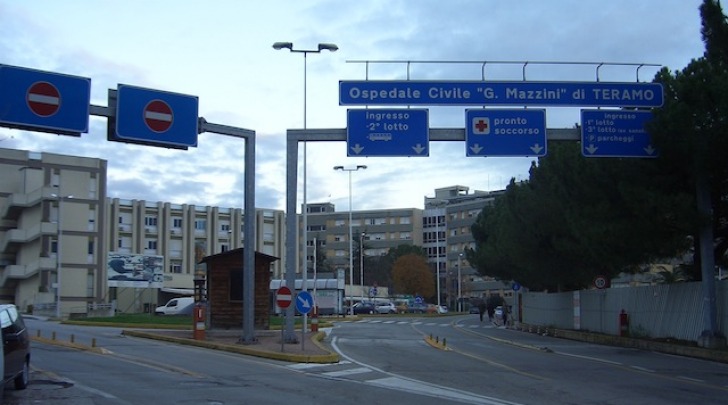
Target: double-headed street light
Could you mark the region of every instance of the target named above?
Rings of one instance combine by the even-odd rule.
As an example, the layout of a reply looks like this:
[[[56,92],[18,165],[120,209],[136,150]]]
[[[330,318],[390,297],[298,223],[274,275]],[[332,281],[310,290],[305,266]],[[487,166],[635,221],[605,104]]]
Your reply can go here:
[[[333,170],[339,170],[348,172],[349,190],[349,256],[350,302],[350,314],[354,316],[353,301],[353,244],[352,215],[352,180],[351,173],[368,167],[365,165],[357,165],[356,167],[350,168],[346,168],[343,166],[334,166]],[[363,281],[362,283],[362,289],[363,287]]]
[[[304,57],[304,90],[303,113],[303,129],[307,129],[307,55],[310,53],[321,53],[321,51],[326,50],[333,52],[338,50],[338,46],[332,43],[319,43],[316,49],[294,49],[292,42],[276,42],[271,46],[276,50],[288,49],[291,53],[302,53]],[[306,144],[304,140],[303,147],[303,196],[302,219],[303,236],[302,241],[303,250],[302,267],[302,291],[307,289],[307,244],[308,240],[307,235],[307,163],[306,157],[307,155]],[[290,216],[296,213],[289,213]]]

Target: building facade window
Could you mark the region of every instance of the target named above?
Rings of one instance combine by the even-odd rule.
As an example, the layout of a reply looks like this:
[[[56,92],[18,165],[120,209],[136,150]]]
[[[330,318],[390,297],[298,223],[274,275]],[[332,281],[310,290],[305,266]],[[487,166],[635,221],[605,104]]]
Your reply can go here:
[[[157,226],[157,217],[151,216],[146,216],[144,220],[145,226]]]

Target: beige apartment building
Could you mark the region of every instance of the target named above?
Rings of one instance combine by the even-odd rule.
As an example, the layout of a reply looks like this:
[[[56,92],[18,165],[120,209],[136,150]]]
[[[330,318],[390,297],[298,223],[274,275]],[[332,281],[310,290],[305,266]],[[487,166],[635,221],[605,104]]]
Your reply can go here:
[[[63,317],[84,316],[97,309],[126,312],[150,311],[173,296],[191,294],[198,256],[218,253],[242,247],[244,212],[239,208],[226,208],[107,197],[107,163],[100,159],[6,149],[0,149],[0,302],[13,302],[23,310]],[[457,297],[458,279],[462,296],[479,296],[480,277],[462,257],[465,248],[474,246],[470,226],[484,206],[491,203],[499,192],[469,192],[465,185],[436,189],[434,198],[425,197],[425,209],[411,208],[337,212],[331,203],[308,204],[308,237],[307,262],[310,268],[314,260],[314,241],[327,258],[337,277],[349,278],[349,228],[355,240],[365,233],[366,256],[382,256],[391,248],[404,244],[424,246],[435,273],[439,269],[441,298],[451,302]],[[279,210],[256,209],[256,251],[281,259],[271,265],[271,279],[280,279],[285,277],[285,213]],[[115,283],[109,261],[126,256],[153,258],[161,273],[152,280],[142,279],[130,284]],[[300,258],[296,265],[297,278],[301,278]],[[300,214],[298,238],[302,236],[302,220]]]
[[[307,224],[308,228],[308,238],[307,261],[309,268],[314,261],[313,253],[314,239],[320,251],[325,252],[326,258],[335,271],[349,271],[349,240],[350,226],[354,245],[357,246],[362,233],[366,248],[364,252],[365,256],[378,256],[386,254],[389,249],[403,244],[422,246],[422,209],[412,208],[353,211],[349,222],[350,211],[336,211],[334,205],[330,203],[307,204],[308,210]],[[302,229],[302,222],[299,218],[299,229]]]
[[[86,313],[88,305],[106,303],[106,279],[101,275],[106,259],[105,249],[106,237],[103,226],[106,206],[106,162],[102,160],[7,149],[0,149],[0,300],[17,304],[22,311],[38,311],[65,316],[71,313]]]
[[[244,212],[238,208],[199,207],[192,205],[106,198],[107,165],[105,160],[7,149],[0,149],[0,302],[16,303],[22,310],[58,317],[83,316],[97,309],[127,312],[147,311],[174,295],[191,294],[197,254],[207,255],[242,247]],[[125,255],[160,257],[161,279],[146,283],[135,282],[129,286],[109,287],[109,259]],[[256,212],[256,250],[282,259],[273,263],[271,271],[277,275],[285,265],[283,250],[284,212],[259,208]]]

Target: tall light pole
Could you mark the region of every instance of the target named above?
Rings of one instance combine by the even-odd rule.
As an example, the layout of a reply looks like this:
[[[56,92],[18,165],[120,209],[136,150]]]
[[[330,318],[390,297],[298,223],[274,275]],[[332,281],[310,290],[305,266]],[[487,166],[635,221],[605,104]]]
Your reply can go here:
[[[461,294],[462,294],[461,287],[461,261],[463,254],[459,252],[458,259],[458,281],[457,285],[458,289],[458,293],[457,308],[458,312],[462,312],[462,303]]]
[[[364,259],[363,261],[364,256],[364,252],[363,241],[366,234],[365,232],[361,232],[360,235],[360,275],[361,293],[361,297],[362,303],[364,300]]]
[[[61,319],[62,314],[61,309],[61,286],[62,248],[61,250],[62,242],[61,243],[62,235],[62,226],[61,222],[62,214],[62,202],[64,198],[72,199],[74,195],[64,196],[60,193],[60,184],[59,187],[59,194],[51,194],[52,197],[56,198],[58,202],[57,217],[56,226],[57,224],[56,258],[56,312],[55,310],[56,318]]]
[[[368,167],[365,165],[358,165],[353,168],[346,168],[343,166],[334,166],[333,170],[339,170],[348,172],[349,192],[349,256],[350,302],[350,314],[354,316],[353,301],[353,243],[352,206],[352,180],[351,173]]]
[[[304,57],[304,77],[303,124],[303,130],[307,129],[307,55],[310,53],[321,53],[324,49],[333,52],[338,51],[338,46],[332,43],[319,43],[316,49],[294,49],[292,42],[276,42],[271,46],[276,50],[288,49],[291,53],[302,53]],[[303,145],[303,195],[302,218],[302,226],[303,230],[302,247],[303,254],[302,261],[302,290],[307,290],[307,243],[308,241],[307,234],[307,155],[306,143],[304,140]],[[289,215],[295,215],[295,213],[289,213]]]

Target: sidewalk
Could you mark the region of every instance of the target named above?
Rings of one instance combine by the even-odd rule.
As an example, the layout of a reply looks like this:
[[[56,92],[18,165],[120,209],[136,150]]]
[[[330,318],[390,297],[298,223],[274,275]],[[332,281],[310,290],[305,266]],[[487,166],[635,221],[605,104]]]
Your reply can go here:
[[[631,348],[658,352],[719,362],[728,364],[728,349],[709,349],[682,344],[637,338],[624,337],[580,331],[566,330],[522,324],[517,326],[501,327],[492,329],[489,338],[517,345],[527,346],[538,350],[549,350],[548,343],[539,337],[547,337],[574,340],[603,345]]]

